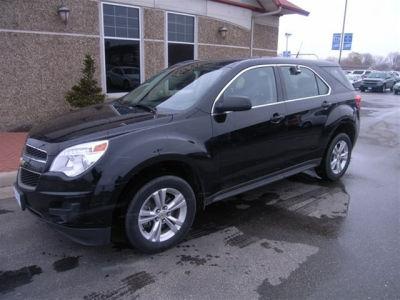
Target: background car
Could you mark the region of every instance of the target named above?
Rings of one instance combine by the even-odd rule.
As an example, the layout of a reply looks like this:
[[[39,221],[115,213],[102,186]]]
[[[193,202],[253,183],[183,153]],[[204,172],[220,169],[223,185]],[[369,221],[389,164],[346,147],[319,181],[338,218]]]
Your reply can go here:
[[[399,82],[400,82],[400,72],[394,71],[390,72],[390,73],[394,78],[396,83]]]
[[[364,78],[360,86],[360,90],[364,92],[364,91],[368,90],[369,91],[376,91],[385,92],[387,88],[391,88],[389,89],[392,90],[395,83],[395,81],[394,77],[387,72],[375,71],[371,73],[365,78]]]
[[[356,75],[360,75],[363,78],[367,77],[371,72],[374,72],[370,70],[355,70],[351,72],[353,73],[352,74]]]
[[[400,95],[400,82],[399,82],[395,84],[393,88],[394,94],[398,95],[399,93]]]
[[[114,67],[110,69],[107,73],[107,80],[110,86],[121,88],[126,91],[128,91],[136,87],[140,84],[140,70],[136,67],[123,66],[121,67]]]
[[[346,75],[346,76],[355,89],[358,89],[361,85],[363,79],[361,75],[351,74],[352,73]]]

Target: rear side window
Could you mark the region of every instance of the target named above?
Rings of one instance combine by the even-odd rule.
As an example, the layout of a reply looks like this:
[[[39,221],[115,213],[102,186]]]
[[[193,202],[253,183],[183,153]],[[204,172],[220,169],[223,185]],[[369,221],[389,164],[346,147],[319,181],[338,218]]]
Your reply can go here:
[[[322,69],[326,71],[333,77],[348,89],[354,90],[354,88],[350,82],[345,75],[343,71],[340,67],[324,66],[326,67],[321,67]],[[356,71],[352,73],[357,75]]]
[[[285,66],[280,68],[283,76],[283,80],[286,91],[286,96],[287,100],[310,97],[327,94],[329,92],[329,88],[314,72],[307,68],[300,67],[300,73],[293,72],[294,66]]]
[[[277,95],[275,78],[273,68],[271,67],[260,67],[258,68],[250,69],[239,76],[234,80],[224,92],[224,96],[244,96],[249,98],[253,106],[263,105],[271,103],[277,102]]]

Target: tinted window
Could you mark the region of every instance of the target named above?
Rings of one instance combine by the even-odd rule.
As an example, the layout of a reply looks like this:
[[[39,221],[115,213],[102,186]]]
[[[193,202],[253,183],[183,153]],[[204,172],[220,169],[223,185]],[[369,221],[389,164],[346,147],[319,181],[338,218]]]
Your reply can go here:
[[[108,37],[136,38],[139,38],[139,10],[135,8],[131,8],[127,7],[104,4],[103,9],[104,35]]]
[[[183,61],[192,60],[194,59],[194,45],[188,44],[181,44],[169,43],[168,46],[168,65],[171,66],[175,64]]]
[[[140,75],[138,73],[123,77],[119,77],[113,76],[113,73],[123,74],[120,68],[112,68],[116,66],[121,67],[135,67],[138,71],[140,68],[140,52],[139,41],[111,39],[105,39],[105,54],[106,68],[107,90],[108,93],[121,92],[127,92],[132,90],[140,84]]]
[[[286,96],[288,100],[300,98],[310,97],[319,95],[319,92],[316,79],[314,73],[307,68],[300,68],[301,72],[297,73],[293,71],[294,66],[289,66],[285,67],[280,67],[283,75],[283,83],[286,89]]]
[[[326,71],[334,78],[344,86],[349,89],[354,90],[354,88],[347,78],[343,71],[340,67],[328,66],[324,67],[321,67],[322,69]],[[358,74],[355,72],[353,72],[353,74]]]
[[[192,16],[182,15],[180,14],[168,13],[168,66],[170,66],[180,62],[194,59],[194,30],[195,18]]]
[[[246,71],[234,80],[224,92],[224,96],[244,96],[249,98],[253,106],[261,105],[276,102],[277,100],[276,84],[275,79],[274,72],[272,67],[261,67]]]
[[[194,17],[190,16],[168,13],[168,40],[171,41],[181,42],[194,43]]]
[[[132,90],[140,84],[140,59],[139,22],[139,9],[131,7],[107,4],[103,4],[104,45],[105,53],[106,75],[106,81],[107,93],[112,93],[127,92]],[[131,70],[137,70],[137,72],[129,71]]]

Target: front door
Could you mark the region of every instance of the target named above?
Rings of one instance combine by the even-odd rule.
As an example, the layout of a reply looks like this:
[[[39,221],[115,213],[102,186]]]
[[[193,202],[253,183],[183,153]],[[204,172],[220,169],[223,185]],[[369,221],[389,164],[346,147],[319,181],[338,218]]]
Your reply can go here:
[[[220,164],[221,188],[228,188],[270,173],[285,166],[285,160],[281,153],[285,136],[285,104],[278,101],[276,82],[274,68],[270,66],[257,66],[240,73],[225,89],[221,97],[244,96],[249,98],[252,103],[252,110],[237,112],[229,112],[221,114],[213,114],[212,118],[213,130],[213,144],[214,152]]]

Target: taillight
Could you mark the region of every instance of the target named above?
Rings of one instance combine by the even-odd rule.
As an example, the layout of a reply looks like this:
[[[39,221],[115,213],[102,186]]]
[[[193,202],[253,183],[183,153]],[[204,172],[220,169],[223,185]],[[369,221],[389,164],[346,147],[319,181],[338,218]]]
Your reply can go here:
[[[362,99],[360,95],[356,95],[355,98],[355,103],[357,108],[360,109],[361,107],[361,101]]]

